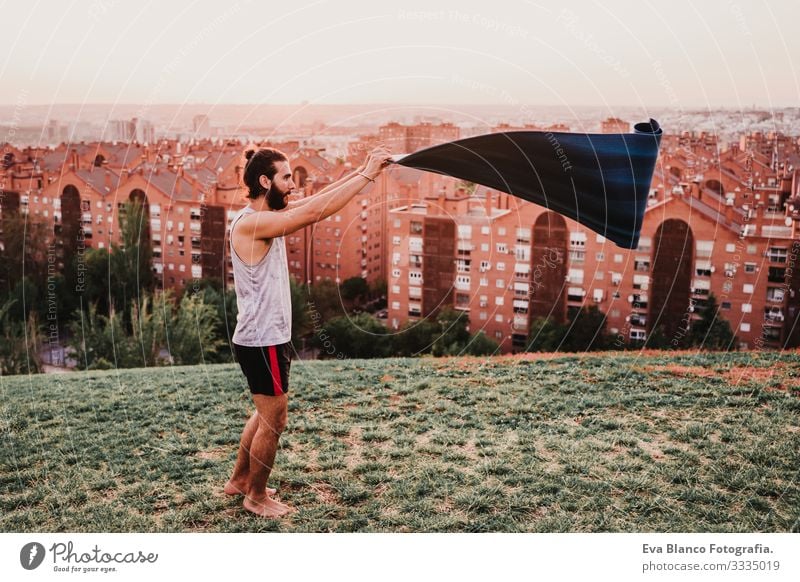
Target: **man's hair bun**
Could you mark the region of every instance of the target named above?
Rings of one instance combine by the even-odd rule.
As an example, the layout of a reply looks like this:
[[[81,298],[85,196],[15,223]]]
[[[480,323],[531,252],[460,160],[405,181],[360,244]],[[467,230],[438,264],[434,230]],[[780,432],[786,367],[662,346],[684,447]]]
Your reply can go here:
[[[253,149],[245,151],[246,162],[242,178],[249,191],[248,198],[255,199],[267,191],[259,182],[261,175],[265,175],[269,180],[273,180],[277,171],[276,162],[283,161],[288,161],[287,156],[280,151],[272,148],[261,148],[257,151]]]

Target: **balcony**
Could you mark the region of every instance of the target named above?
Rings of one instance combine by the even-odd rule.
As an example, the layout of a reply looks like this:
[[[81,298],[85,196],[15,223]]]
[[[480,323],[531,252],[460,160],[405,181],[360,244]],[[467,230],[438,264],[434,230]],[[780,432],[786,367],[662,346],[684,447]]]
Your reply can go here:
[[[629,317],[629,322],[634,326],[642,327],[646,327],[647,317],[643,314],[633,312]]]
[[[785,294],[783,288],[768,288],[766,300],[770,303],[783,303],[785,298]]]
[[[777,283],[785,283],[785,277],[786,269],[779,267],[769,267],[768,278],[768,282]]]
[[[783,323],[785,319],[783,312],[780,308],[774,306],[764,307],[764,322],[770,324],[774,324],[778,325]]]

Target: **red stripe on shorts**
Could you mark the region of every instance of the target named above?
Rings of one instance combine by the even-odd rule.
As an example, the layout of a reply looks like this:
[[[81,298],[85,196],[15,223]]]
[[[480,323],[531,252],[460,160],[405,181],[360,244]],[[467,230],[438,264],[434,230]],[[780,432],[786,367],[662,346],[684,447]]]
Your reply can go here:
[[[274,395],[277,396],[283,394],[280,370],[278,362],[276,346],[269,346],[270,366],[274,390]]]

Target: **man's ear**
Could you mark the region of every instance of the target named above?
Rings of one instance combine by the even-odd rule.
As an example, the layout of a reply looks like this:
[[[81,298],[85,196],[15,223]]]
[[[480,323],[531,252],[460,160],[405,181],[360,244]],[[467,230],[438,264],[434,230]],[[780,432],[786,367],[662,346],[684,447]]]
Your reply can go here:
[[[262,187],[266,190],[268,191],[269,190],[271,186],[271,182],[267,176],[263,174],[259,177],[259,182]]]

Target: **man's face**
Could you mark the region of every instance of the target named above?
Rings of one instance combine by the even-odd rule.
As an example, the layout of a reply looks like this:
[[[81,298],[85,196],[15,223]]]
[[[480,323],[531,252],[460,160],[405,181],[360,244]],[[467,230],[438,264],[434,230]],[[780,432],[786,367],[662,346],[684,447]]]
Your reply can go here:
[[[277,170],[271,184],[265,175],[261,177],[261,185],[268,189],[266,196],[269,207],[274,210],[281,210],[287,206],[288,202],[288,196],[293,193],[296,187],[293,181],[290,165],[287,161],[275,163]]]

